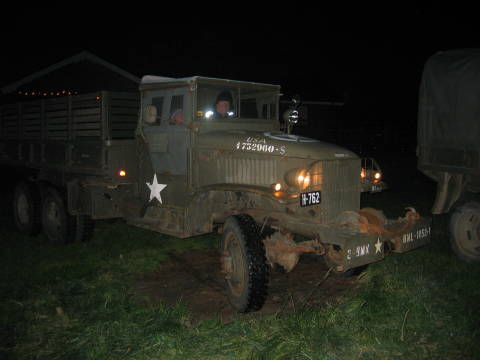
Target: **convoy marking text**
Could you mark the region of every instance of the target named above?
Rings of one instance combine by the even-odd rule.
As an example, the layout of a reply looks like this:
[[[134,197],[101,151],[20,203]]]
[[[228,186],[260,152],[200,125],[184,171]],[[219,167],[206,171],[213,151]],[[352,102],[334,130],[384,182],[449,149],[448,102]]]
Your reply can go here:
[[[286,152],[286,146],[281,146],[277,147],[277,146],[271,144],[267,144],[265,138],[248,137],[244,140],[236,143],[236,149],[239,150],[252,151],[270,153],[274,153],[276,152],[283,156]]]
[[[404,244],[408,243],[424,238],[429,237],[431,233],[431,227],[427,227],[425,228],[419,229],[413,232],[410,232],[402,235],[402,241]]]

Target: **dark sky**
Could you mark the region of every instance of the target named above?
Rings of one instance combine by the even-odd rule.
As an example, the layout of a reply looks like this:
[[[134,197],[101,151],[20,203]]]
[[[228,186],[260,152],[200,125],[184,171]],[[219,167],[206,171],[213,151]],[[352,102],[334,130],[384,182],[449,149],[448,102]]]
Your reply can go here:
[[[4,85],[84,50],[88,50],[100,57],[136,75],[152,74],[175,77],[201,75],[280,84],[286,94],[300,93],[307,100],[317,100],[347,98],[364,103],[366,107],[381,107],[400,106],[402,98],[413,103],[416,98],[422,66],[427,57],[439,50],[464,47],[480,47],[479,22],[471,16],[476,13],[469,8],[440,7],[436,5],[389,5],[351,8],[348,4],[330,7],[321,4],[318,8],[293,2],[260,9],[258,3],[212,3],[211,7],[193,8],[185,2],[175,8],[160,2],[146,5],[130,3],[124,7],[99,7],[100,2],[94,3],[80,2],[61,5],[49,1],[49,5],[20,7],[10,12],[2,12],[0,27],[2,38],[2,63],[0,85]]]

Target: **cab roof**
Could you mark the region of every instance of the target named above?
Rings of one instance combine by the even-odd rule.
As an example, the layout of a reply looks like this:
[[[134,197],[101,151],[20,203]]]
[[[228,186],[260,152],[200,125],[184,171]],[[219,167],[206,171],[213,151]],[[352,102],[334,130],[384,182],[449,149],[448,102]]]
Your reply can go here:
[[[174,78],[151,75],[146,75],[142,77],[140,84],[140,90],[175,85],[198,83],[208,83],[213,85],[218,84],[235,86],[256,87],[260,87],[274,91],[279,91],[280,86],[271,84],[242,81],[233,80],[225,79],[213,78],[201,76],[196,76],[180,78]]]

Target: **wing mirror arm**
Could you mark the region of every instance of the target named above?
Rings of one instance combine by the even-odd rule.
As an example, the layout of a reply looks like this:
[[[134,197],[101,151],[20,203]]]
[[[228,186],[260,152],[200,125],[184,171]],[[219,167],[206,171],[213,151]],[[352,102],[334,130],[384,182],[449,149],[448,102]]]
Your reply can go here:
[[[298,110],[301,102],[299,97],[300,96],[296,95],[292,98],[292,104],[290,108],[291,109],[286,110],[283,115],[283,119],[286,125],[287,134],[290,134],[292,130],[293,126],[297,124],[299,120],[299,110]]]

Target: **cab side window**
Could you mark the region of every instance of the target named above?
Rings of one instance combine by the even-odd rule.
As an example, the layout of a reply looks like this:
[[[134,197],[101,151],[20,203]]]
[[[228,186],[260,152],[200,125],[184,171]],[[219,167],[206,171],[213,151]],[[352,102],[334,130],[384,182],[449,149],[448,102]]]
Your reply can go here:
[[[153,97],[152,100],[152,105],[156,107],[157,113],[157,118],[155,122],[150,125],[160,125],[161,121],[162,114],[163,110],[164,101],[164,97]]]
[[[173,125],[178,125],[184,123],[185,119],[184,108],[184,96],[182,95],[174,95],[171,99],[170,110],[169,123]]]
[[[161,121],[163,109],[163,97],[155,97],[151,99],[151,103],[144,107],[143,123],[150,126],[161,125]]]

